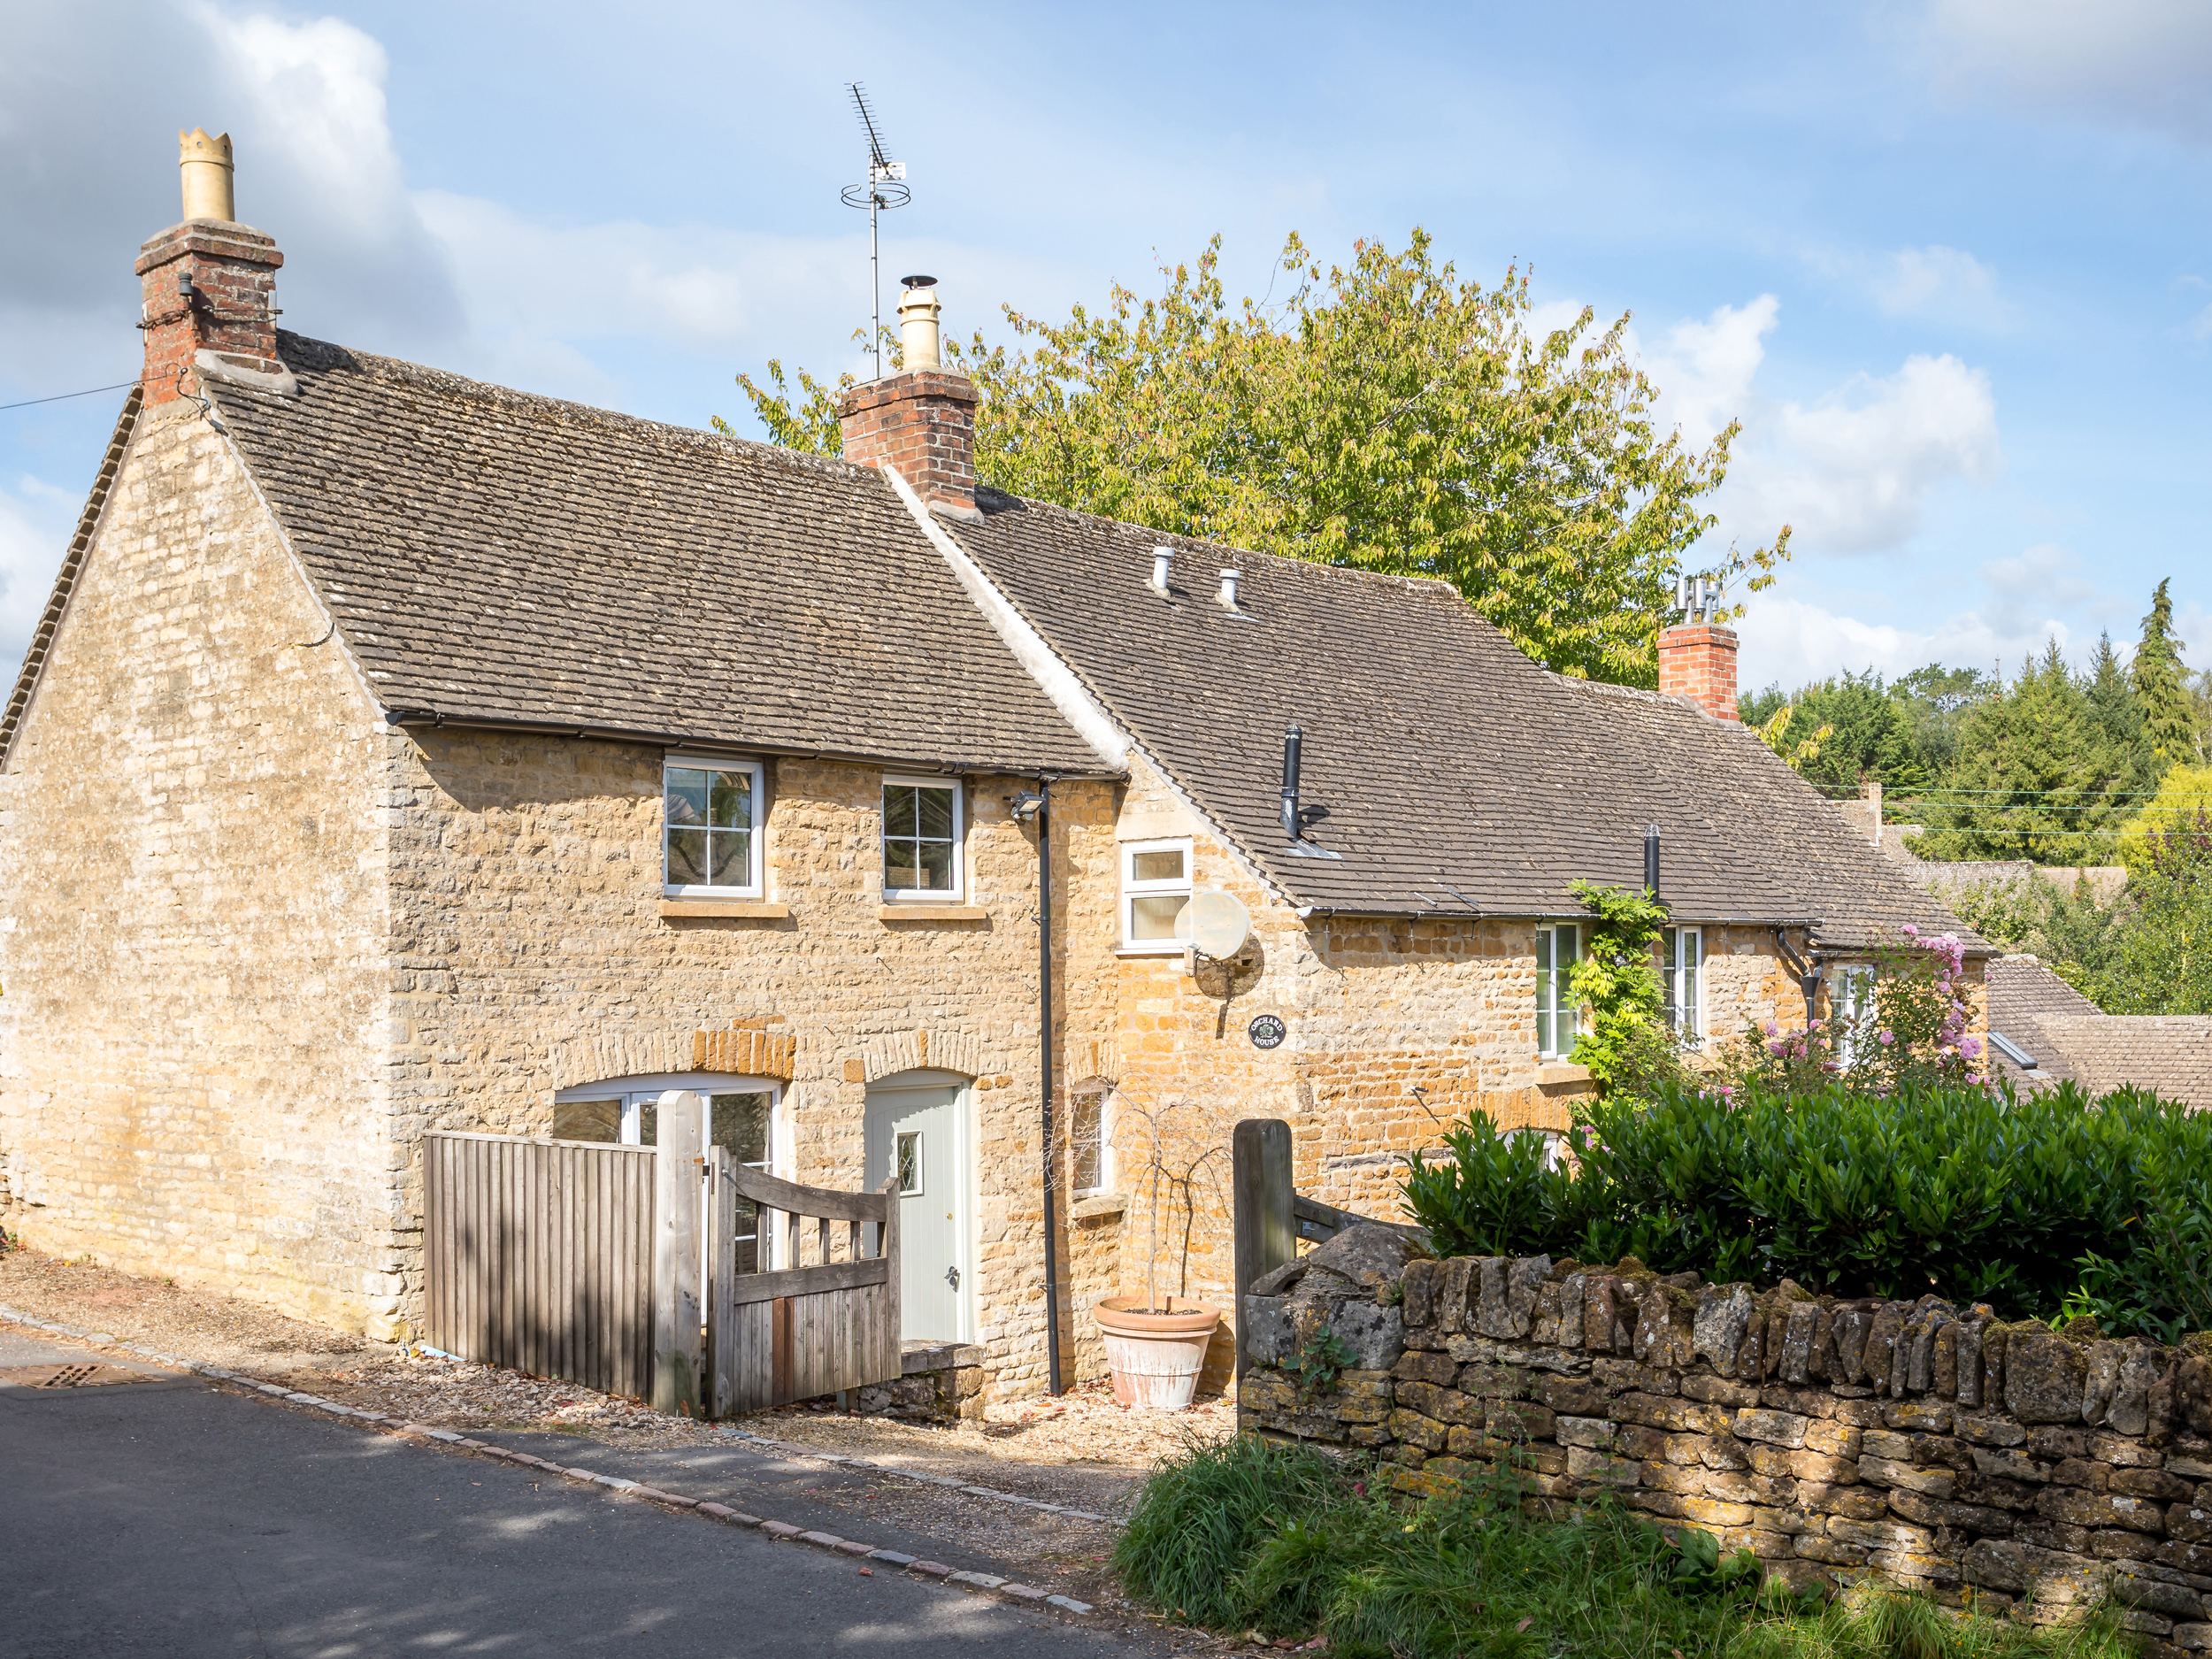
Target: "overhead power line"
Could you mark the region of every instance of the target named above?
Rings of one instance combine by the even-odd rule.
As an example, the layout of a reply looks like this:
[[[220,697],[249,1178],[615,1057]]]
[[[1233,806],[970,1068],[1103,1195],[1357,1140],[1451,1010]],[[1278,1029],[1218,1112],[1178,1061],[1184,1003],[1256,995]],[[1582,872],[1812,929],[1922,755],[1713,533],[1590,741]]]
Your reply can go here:
[[[124,388],[139,383],[134,380],[75,392],[26,400],[2,405],[0,411],[11,410],[93,395],[102,392]]]

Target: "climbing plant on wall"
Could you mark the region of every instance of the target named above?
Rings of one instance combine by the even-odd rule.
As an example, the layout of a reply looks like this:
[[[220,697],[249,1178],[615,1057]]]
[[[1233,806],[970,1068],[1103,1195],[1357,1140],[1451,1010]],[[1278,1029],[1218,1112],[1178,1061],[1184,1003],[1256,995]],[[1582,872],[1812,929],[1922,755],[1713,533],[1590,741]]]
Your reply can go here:
[[[1574,995],[1590,1010],[1589,1024],[1574,1049],[1574,1060],[1588,1068],[1602,1093],[1649,1088],[1681,1075],[1679,1047],[1663,1016],[1664,993],[1657,959],[1657,943],[1671,918],[1664,906],[1647,890],[1607,887],[1578,879],[1570,889],[1597,919],[1589,928],[1589,949],[1572,969],[1571,982]]]

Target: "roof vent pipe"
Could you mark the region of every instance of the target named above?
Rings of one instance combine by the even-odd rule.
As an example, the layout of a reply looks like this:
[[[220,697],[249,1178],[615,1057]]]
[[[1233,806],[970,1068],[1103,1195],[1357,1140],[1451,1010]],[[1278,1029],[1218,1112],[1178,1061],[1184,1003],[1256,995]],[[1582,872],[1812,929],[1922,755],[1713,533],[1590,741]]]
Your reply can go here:
[[[1647,895],[1655,898],[1659,892],[1660,872],[1661,831],[1657,824],[1650,824],[1645,832],[1643,844],[1643,884]]]
[[[1156,545],[1153,550],[1153,569],[1149,585],[1156,592],[1166,594],[1172,551],[1169,547]]]
[[[1287,728],[1285,737],[1280,807],[1280,821],[1286,840],[1294,844],[1301,841],[1300,801],[1300,778],[1302,737],[1302,727],[1294,724]]]
[[[1239,608],[1238,589],[1241,572],[1233,569],[1225,569],[1220,572],[1219,603],[1225,608],[1233,611]]]

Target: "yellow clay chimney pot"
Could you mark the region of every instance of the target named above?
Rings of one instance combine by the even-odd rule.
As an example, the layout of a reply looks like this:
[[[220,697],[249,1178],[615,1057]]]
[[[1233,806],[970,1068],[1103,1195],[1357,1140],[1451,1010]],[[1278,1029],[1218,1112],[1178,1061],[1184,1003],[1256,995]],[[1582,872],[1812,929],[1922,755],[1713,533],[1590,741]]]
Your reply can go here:
[[[232,141],[227,133],[211,138],[202,127],[179,134],[184,220],[235,221]]]

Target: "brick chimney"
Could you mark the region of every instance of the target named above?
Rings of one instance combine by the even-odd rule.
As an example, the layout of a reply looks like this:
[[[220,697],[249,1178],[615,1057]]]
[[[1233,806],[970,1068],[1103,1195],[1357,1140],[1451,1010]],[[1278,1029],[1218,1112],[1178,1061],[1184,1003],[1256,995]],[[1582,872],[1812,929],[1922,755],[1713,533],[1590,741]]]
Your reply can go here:
[[[1701,620],[1663,629],[1657,635],[1659,690],[1662,695],[1686,695],[1716,717],[1729,721],[1738,720],[1737,693],[1738,635],[1731,629]]]
[[[941,504],[959,516],[975,513],[974,413],[979,397],[966,375],[941,366],[938,307],[933,278],[906,278],[906,292],[900,307],[903,367],[897,373],[853,388],[839,407],[844,458],[860,465],[894,467],[926,505]]]
[[[291,389],[291,376],[277,357],[272,305],[275,272],[284,261],[273,239],[234,220],[233,145],[227,134],[214,137],[196,129],[180,134],[184,219],[144,243],[134,268],[142,280],[145,402],[149,406],[176,400],[204,374],[280,390]]]

